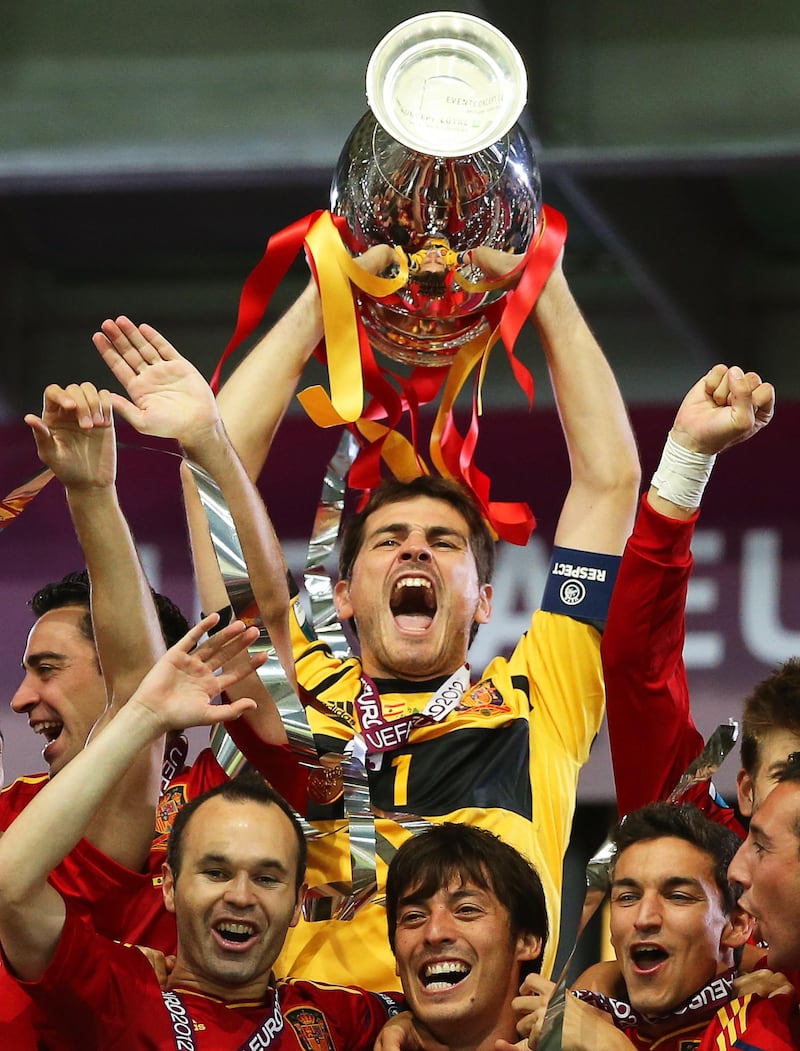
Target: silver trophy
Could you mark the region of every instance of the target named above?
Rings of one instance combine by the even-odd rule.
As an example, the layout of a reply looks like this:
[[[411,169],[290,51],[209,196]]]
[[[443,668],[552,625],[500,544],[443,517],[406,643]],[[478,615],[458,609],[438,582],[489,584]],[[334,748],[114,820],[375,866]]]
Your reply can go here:
[[[343,238],[354,255],[376,244],[391,244],[406,253],[410,275],[404,287],[382,299],[360,293],[359,311],[374,346],[397,361],[434,366],[449,364],[461,346],[488,330],[484,308],[507,293],[509,283],[481,269],[470,253],[480,246],[521,255],[536,235],[541,211],[541,181],[532,148],[517,121],[526,102],[527,80],[521,57],[509,40],[489,23],[467,14],[440,12],[410,18],[390,31],[374,50],[367,69],[366,87],[369,109],[351,133],[341,153],[331,187],[331,210],[347,222]]]

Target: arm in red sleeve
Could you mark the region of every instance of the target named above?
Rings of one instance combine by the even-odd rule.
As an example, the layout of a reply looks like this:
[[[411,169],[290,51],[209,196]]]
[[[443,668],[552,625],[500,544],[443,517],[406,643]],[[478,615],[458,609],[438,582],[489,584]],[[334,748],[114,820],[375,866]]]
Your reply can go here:
[[[691,718],[687,678],[682,655],[685,633],[685,611],[688,583],[693,563],[690,546],[698,514],[685,521],[662,516],[650,506],[645,495],[623,555],[610,607],[601,649],[607,696],[607,718],[619,814],[625,814],[641,805],[667,797],[686,768],[702,749],[703,741]]]
[[[240,719],[226,724],[226,730],[236,746],[250,763],[266,778],[275,790],[281,794],[298,813],[305,814],[307,809],[308,768],[300,764],[295,754],[288,744],[277,745],[265,742],[252,730],[244,720]]]

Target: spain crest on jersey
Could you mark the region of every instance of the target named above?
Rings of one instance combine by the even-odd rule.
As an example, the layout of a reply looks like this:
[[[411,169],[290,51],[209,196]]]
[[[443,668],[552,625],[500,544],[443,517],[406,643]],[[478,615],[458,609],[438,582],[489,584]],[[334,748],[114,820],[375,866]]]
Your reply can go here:
[[[187,802],[186,786],[182,782],[169,787],[160,798],[156,808],[155,817],[155,833],[152,847],[166,849],[166,844],[175,818],[178,812]]]
[[[457,706],[455,710],[472,714],[487,716],[511,712],[510,708],[490,678],[480,682],[471,687],[463,696]]]
[[[300,1043],[305,1051],[335,1051],[333,1041],[330,1034],[326,1020],[322,1012],[315,1008],[307,1006],[301,1006],[285,1012],[285,1017],[297,1036]]]

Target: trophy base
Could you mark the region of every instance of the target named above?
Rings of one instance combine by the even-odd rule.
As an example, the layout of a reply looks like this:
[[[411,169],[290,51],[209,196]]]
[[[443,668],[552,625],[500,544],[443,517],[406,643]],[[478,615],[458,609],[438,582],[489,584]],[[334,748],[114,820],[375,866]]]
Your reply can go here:
[[[488,331],[488,323],[482,315],[451,318],[428,318],[409,315],[389,308],[377,301],[361,296],[359,303],[361,316],[372,346],[377,350],[394,361],[413,366],[438,367],[449,366],[462,346]]]

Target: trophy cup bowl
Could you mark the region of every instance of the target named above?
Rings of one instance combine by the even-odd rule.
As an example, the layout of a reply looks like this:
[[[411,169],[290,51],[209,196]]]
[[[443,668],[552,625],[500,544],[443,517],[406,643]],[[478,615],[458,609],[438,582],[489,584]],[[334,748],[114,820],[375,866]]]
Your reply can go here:
[[[374,50],[366,72],[368,110],[353,129],[340,155],[331,188],[331,210],[345,219],[344,241],[355,256],[375,244],[388,243],[403,249],[409,260],[409,281],[399,291],[380,299],[359,293],[359,311],[374,346],[393,359],[413,365],[448,365],[462,345],[480,336],[488,327],[482,309],[508,292],[472,262],[468,253],[478,245],[522,255],[535,235],[541,210],[541,181],[533,150],[517,121],[526,101],[527,79],[521,57],[507,38],[485,21],[469,15],[439,11],[410,19],[391,30]]]

